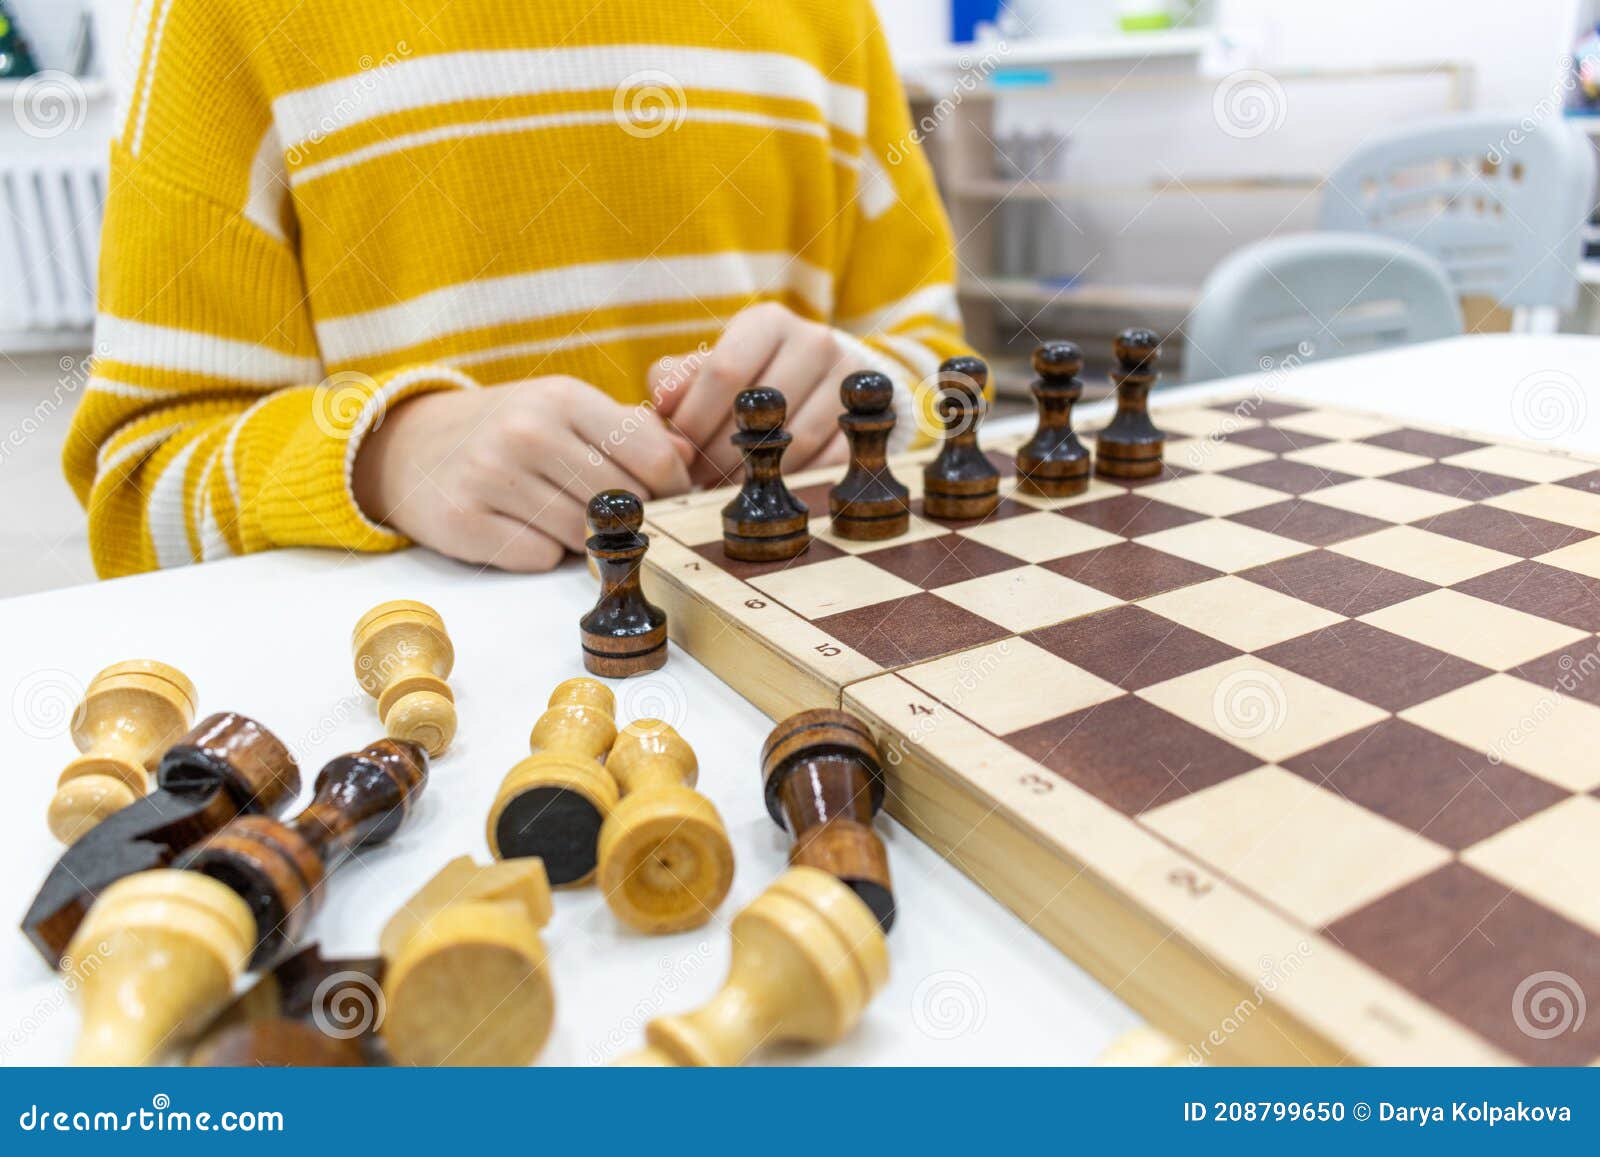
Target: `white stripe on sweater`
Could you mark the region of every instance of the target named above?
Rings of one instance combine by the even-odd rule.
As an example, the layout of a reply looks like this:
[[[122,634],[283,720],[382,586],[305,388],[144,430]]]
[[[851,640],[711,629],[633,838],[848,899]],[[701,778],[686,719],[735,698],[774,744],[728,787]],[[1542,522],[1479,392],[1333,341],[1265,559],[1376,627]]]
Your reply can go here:
[[[291,172],[288,179],[297,188],[324,177],[399,152],[441,143],[466,139],[556,129],[580,125],[615,122],[615,113],[609,111],[578,111],[494,120],[461,122],[394,136],[321,162],[304,166]],[[691,109],[685,111],[683,118],[686,122],[742,125],[777,132],[788,132],[828,140],[828,132],[816,122],[774,117],[737,110]],[[833,148],[829,154],[837,162],[852,168],[858,168],[861,161]]]
[[[788,289],[798,294],[819,317],[832,313],[832,273],[786,253],[730,252],[579,264],[496,278],[473,280],[438,289],[392,306],[317,322],[319,345],[329,362],[348,362],[488,327],[573,314],[584,315],[609,308],[769,294]]]
[[[195,438],[179,450],[149,487],[146,510],[147,524],[158,567],[163,568],[192,563],[194,558],[187,529],[187,516],[184,490],[187,472],[201,439]]]
[[[163,0],[156,17],[154,29],[150,36],[149,58],[146,68],[142,90],[138,99],[138,110],[132,138],[129,144],[130,153],[137,158],[141,150],[151,91],[154,81],[165,26],[174,0]]]
[[[411,57],[279,96],[272,105],[286,151],[294,152],[352,126],[393,114],[437,104],[563,92],[609,91],[621,131],[635,105],[670,119],[694,100],[685,90],[697,89],[798,100],[813,105],[829,123],[854,136],[865,134],[868,101],[864,89],[833,82],[809,62],[791,55],[676,45],[630,44],[534,49],[459,51]]]
[[[282,224],[287,206],[288,187],[285,181],[286,162],[275,128],[269,126],[253,157],[249,174],[247,198],[242,215],[254,223],[264,232],[279,242],[287,241]]]
[[[862,336],[871,336],[890,331],[911,318],[927,315],[958,325],[961,319],[955,289],[947,284],[937,284],[924,287],[906,297],[870,313],[842,320],[838,324],[849,332]]]
[[[447,364],[458,366],[476,365],[515,357],[532,356],[588,346],[699,331],[712,331],[720,333],[730,319],[726,317],[713,317],[580,332],[570,336],[539,341],[512,343],[481,349],[440,359]]]
[[[322,375],[321,363],[315,358],[295,356],[258,344],[217,337],[197,331],[140,322],[101,313],[97,318],[95,334],[96,346],[108,360],[153,368],[192,373],[255,385],[280,386],[319,380]]]

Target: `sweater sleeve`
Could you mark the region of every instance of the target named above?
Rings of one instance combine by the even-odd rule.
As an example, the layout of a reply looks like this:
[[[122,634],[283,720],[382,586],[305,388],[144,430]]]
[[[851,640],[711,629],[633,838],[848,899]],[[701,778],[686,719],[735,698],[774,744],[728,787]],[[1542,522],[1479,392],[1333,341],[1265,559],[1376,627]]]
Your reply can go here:
[[[227,22],[219,4],[174,0],[164,19],[134,33],[139,76],[111,152],[110,180],[103,227],[93,362],[63,450],[64,472],[87,511],[90,549],[103,578],[279,546],[314,545],[379,551],[404,545],[404,538],[369,520],[355,503],[350,480],[356,451],[390,406],[417,392],[474,385],[464,374],[447,367],[420,364],[371,376],[349,369],[325,377],[294,244],[295,226],[266,98],[252,79],[240,41],[246,31]]]
[[[881,28],[869,7],[870,32],[858,50],[867,56],[867,116],[854,209],[854,238],[838,291],[837,326],[864,358],[896,380],[896,403],[901,415],[893,448],[926,444],[939,432],[933,381],[940,361],[973,352],[964,340],[955,284],[956,254],[954,238]]]

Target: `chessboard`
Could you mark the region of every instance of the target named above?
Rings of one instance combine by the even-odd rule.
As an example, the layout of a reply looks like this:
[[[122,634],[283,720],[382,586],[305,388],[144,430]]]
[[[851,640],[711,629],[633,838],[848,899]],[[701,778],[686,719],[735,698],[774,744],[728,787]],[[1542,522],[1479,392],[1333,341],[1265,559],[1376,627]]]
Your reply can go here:
[[[774,719],[808,707],[841,706],[867,720],[884,750],[890,813],[1205,1063],[1593,1063],[1600,1059],[1600,1016],[1584,1016],[1584,996],[1600,997],[1600,761],[1600,464],[1549,450],[1271,395],[1151,410],[1168,437],[1162,476],[1130,484],[1094,478],[1085,494],[1052,501],[1016,489],[1012,440],[984,447],[1004,475],[1000,507],[981,522],[935,523],[921,509],[921,454],[891,460],[914,499],[910,530],[886,542],[845,541],[828,533],[828,490],[839,469],[789,475],[789,487],[812,511],[810,550],[786,563],[739,563],[724,556],[719,513],[732,488],[649,504],[645,591],[669,613],[671,638]]]

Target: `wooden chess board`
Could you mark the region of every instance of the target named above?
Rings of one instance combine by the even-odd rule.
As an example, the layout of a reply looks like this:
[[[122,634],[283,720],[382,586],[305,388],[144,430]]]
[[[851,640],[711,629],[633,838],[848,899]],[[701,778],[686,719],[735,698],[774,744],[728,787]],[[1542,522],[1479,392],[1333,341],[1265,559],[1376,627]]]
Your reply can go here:
[[[879,544],[841,541],[827,534],[828,471],[791,476],[790,487],[814,512],[811,550],[789,563],[746,565],[723,557],[719,515],[727,490],[651,504],[645,590],[669,612],[673,639],[771,716],[839,704],[870,722],[887,756],[889,811],[1154,1023],[1210,1062],[1592,1063],[1600,1058],[1600,1015],[1580,1011],[1600,994],[1600,549],[1600,468],[1577,457],[1349,411],[1260,398],[1163,408],[1153,410],[1169,437],[1164,476],[1130,486],[1095,479],[1085,495],[1054,501],[1016,492],[1008,442],[987,446],[1006,477],[1000,509],[981,523],[934,525],[915,507],[909,533]],[[921,457],[894,463],[917,500]]]

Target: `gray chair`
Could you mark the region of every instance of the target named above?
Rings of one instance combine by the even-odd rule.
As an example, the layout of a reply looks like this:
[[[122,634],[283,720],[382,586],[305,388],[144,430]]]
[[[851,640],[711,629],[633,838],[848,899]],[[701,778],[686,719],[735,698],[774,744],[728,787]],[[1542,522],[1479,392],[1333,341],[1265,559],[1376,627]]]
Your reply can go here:
[[[1588,139],[1557,115],[1532,128],[1523,117],[1468,115],[1409,128],[1365,142],[1335,170],[1325,186],[1318,225],[1321,229],[1380,233],[1424,249],[1444,267],[1459,296],[1482,295],[1514,310],[1514,327],[1521,330],[1554,331],[1562,311],[1576,304],[1583,226],[1592,204],[1597,160]]]
[[[1444,270],[1424,252],[1386,237],[1343,233],[1309,233],[1269,239],[1246,246],[1216,266],[1203,285],[1199,300],[1186,325],[1185,377],[1188,382],[1258,371],[1461,334],[1464,325],[1458,299]]]

